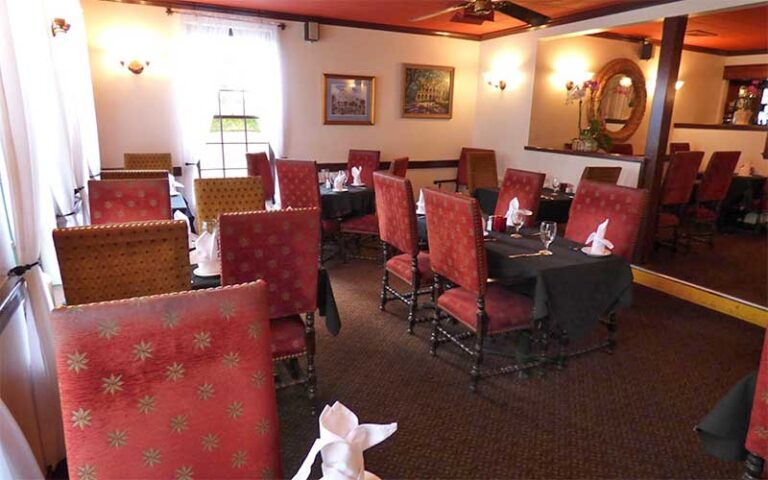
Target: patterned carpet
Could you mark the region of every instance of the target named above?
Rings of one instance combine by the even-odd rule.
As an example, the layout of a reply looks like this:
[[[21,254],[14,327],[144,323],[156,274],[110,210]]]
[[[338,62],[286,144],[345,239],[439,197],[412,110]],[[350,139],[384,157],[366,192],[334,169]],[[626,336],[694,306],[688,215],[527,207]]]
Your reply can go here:
[[[638,286],[635,290],[635,306],[620,316],[617,352],[612,356],[600,353],[572,360],[564,371],[548,370],[543,378],[520,379],[507,375],[483,381],[478,396],[468,392],[468,360],[449,344],[442,347],[437,360],[427,354],[428,325],[418,324],[415,337],[406,334],[403,306],[392,301],[386,314],[378,312],[379,267],[371,262],[357,261],[328,266],[344,324],[340,336],[333,338],[320,326],[318,338],[319,397],[322,404],[339,400],[355,411],[363,422],[399,422],[399,430],[388,441],[366,452],[367,470],[385,478],[738,478],[740,465],[718,461],[703,453],[692,427],[735,382],[757,366],[764,330]],[[317,421],[309,416],[302,389],[280,391],[281,427],[285,474],[293,476],[317,434]]]

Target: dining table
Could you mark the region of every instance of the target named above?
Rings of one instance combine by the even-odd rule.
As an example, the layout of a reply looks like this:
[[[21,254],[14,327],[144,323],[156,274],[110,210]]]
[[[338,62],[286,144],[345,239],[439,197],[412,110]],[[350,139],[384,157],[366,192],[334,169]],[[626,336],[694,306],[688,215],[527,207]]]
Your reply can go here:
[[[574,198],[574,194],[548,188],[544,188],[540,196],[539,206],[536,221],[552,221],[558,223],[567,223],[571,204]],[[493,215],[498,201],[499,192],[499,188],[477,188],[473,195],[477,199],[482,212],[488,215]]]
[[[347,185],[344,191],[339,192],[322,184],[319,186],[321,197],[321,215],[324,220],[339,220],[348,217],[356,217],[374,213],[375,209],[375,199],[374,190],[368,186],[357,187],[351,185]]]

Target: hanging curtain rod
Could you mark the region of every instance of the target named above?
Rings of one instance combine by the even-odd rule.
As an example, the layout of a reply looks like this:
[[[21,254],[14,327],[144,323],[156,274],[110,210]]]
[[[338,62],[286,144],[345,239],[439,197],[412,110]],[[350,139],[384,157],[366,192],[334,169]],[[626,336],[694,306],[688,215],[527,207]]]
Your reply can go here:
[[[285,23],[268,20],[261,18],[255,18],[252,16],[226,13],[216,14],[207,13],[198,9],[192,8],[169,7],[168,6],[165,11],[166,15],[170,16],[176,13],[183,13],[181,12],[190,13],[202,17],[215,18],[219,19],[223,18],[241,21],[251,21],[257,23],[272,25],[277,26],[280,30],[284,30],[287,27]]]

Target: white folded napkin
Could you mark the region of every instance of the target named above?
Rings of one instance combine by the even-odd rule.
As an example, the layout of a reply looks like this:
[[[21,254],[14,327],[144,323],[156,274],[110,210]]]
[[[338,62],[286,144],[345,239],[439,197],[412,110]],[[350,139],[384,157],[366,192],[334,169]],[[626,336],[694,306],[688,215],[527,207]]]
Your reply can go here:
[[[420,195],[418,200],[416,204],[416,213],[420,215],[422,215],[426,214],[425,207],[425,202],[423,189],[420,189]]]
[[[333,406],[326,406],[320,416],[319,421],[320,438],[316,439],[298,472],[294,475],[293,480],[308,480],[313,463],[319,451],[322,456],[322,480],[372,480],[380,478],[364,470],[363,451],[385,440],[397,430],[397,422],[384,425],[376,424],[366,424],[360,425],[357,416],[340,402],[336,402]]]
[[[346,174],[342,171],[340,171],[335,178],[333,182],[333,189],[337,191],[342,191],[346,182],[347,178]]]
[[[217,251],[217,231],[215,230],[213,234],[206,231],[201,232],[195,242],[195,249],[197,253],[198,266],[202,271],[204,273],[214,273],[219,271],[219,261]]]
[[[609,221],[609,219],[607,219],[597,227],[596,231],[591,233],[587,239],[586,243],[587,245],[591,243],[590,253],[594,255],[604,255],[606,248],[610,250],[613,248],[613,244],[609,240],[605,239],[606,232]]]
[[[513,226],[516,213],[519,208],[519,202],[516,196],[510,201],[508,209],[505,215],[506,221],[506,226]]]
[[[353,185],[360,185],[362,184],[361,175],[362,171],[362,167],[356,167],[352,166],[351,171],[353,179]]]

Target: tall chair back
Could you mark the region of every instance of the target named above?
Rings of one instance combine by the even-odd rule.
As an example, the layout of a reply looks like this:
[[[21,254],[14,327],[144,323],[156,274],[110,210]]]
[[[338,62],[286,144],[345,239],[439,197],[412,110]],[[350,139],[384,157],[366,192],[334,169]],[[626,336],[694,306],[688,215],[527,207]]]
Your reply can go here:
[[[266,285],[262,281],[241,286],[130,299],[54,310],[52,322],[56,341],[56,356],[69,476],[73,479],[145,478],[150,479],[185,478],[282,478],[277,410],[272,371]]]
[[[470,147],[462,147],[458,163],[456,187],[457,192],[460,186],[468,187],[468,154],[472,152],[485,152],[487,153],[494,152],[493,150]]]
[[[484,295],[487,288],[487,261],[482,232],[482,220],[477,200],[466,195],[444,192],[431,188],[424,188],[428,240],[430,248],[431,267],[434,272],[477,295]]]
[[[409,180],[389,173],[378,172],[373,175],[376,192],[376,211],[378,216],[379,230],[379,235],[382,241],[413,257],[419,254],[418,237],[412,186]]]
[[[616,185],[620,176],[622,169],[621,167],[606,167],[588,166],[584,168],[582,175],[581,180],[588,180]]]
[[[316,161],[279,160],[276,164],[277,177],[280,190],[280,204],[282,209],[290,208],[320,208],[321,202]]]
[[[257,176],[261,178],[264,195],[266,199],[273,199],[274,195],[274,182],[272,174],[272,169],[269,160],[269,158],[265,152],[259,152],[257,153],[247,153],[246,156],[248,176],[255,177]]]
[[[703,176],[697,192],[696,199],[698,203],[707,202],[720,202],[726,197],[741,153],[740,151],[716,151],[712,155]]]
[[[168,220],[172,218],[170,198],[170,190],[168,178],[162,179],[139,179],[88,181],[88,198],[92,224],[121,223],[139,221]]]
[[[191,275],[186,221],[157,221],[66,228],[53,230],[53,238],[59,263],[65,296],[68,305],[73,305],[188,290],[191,288]]]
[[[407,173],[409,162],[409,157],[401,157],[393,160],[390,164],[389,173],[400,177],[405,178]]]
[[[511,169],[506,170],[496,206],[495,215],[504,215],[507,213],[510,201],[515,197],[518,199],[520,208],[531,210],[533,212],[531,216],[526,219],[526,226],[530,226],[535,223],[536,215],[545,178],[545,174],[521,170]]]
[[[194,179],[195,196],[197,208],[197,216],[196,221],[199,230],[203,221],[217,220],[220,214],[225,213],[265,210],[265,201],[261,179],[257,177],[240,177],[238,178],[220,178]]]
[[[124,166],[126,169],[139,170],[164,170],[173,173],[173,167],[171,153],[124,153]]]
[[[114,180],[137,179],[166,179],[167,182],[169,172],[166,170],[141,170],[118,169],[114,170],[102,170],[100,174],[100,180]]]
[[[614,143],[610,149],[610,153],[614,154],[629,155],[634,155],[633,149],[633,145],[628,143]]]
[[[262,279],[267,282],[270,299],[269,312],[270,319],[316,311],[317,303],[317,286],[320,237],[320,222],[318,209],[313,208],[274,211],[270,212],[251,212],[222,214],[220,218],[220,240],[222,256],[222,284],[230,285]]]
[[[373,173],[379,169],[380,163],[380,151],[366,150],[356,150],[350,149],[348,155],[347,170],[348,182],[351,183],[352,179],[351,171],[352,167],[362,167],[361,181],[368,186],[373,186]]]
[[[661,205],[683,205],[689,202],[696,178],[704,153],[702,152],[695,152],[685,151],[672,154],[662,186],[661,199]]]
[[[669,154],[672,155],[679,152],[686,152],[691,151],[690,143],[685,142],[673,142],[669,144]]]
[[[614,245],[613,253],[626,259],[632,261],[638,241],[639,232],[644,220],[647,210],[648,200],[648,191],[644,189],[638,189],[585,180],[580,183],[571,207],[565,234],[565,238],[580,243],[585,243],[589,235],[597,229],[598,225],[609,218],[606,236]]]
[[[494,151],[471,151],[467,153],[467,173],[468,171],[467,183],[468,189],[471,195],[478,188],[498,188],[498,183],[496,165],[496,157]]]

